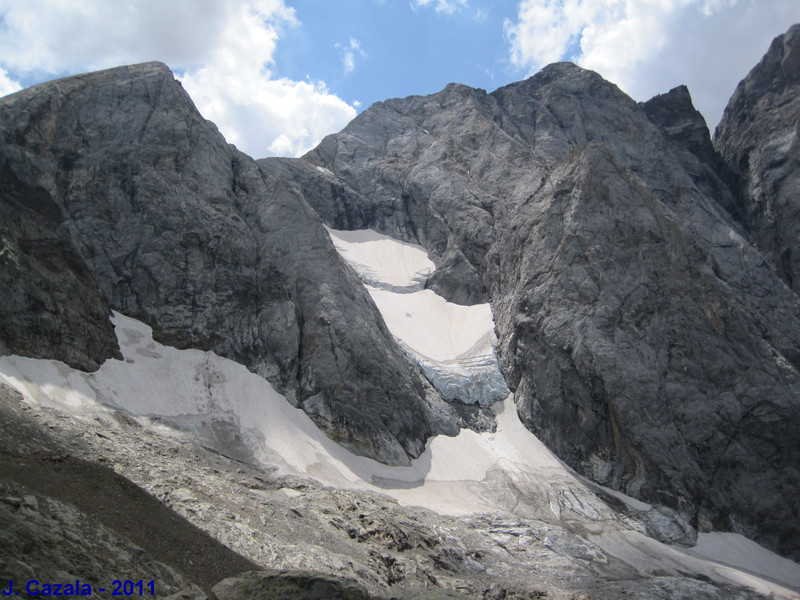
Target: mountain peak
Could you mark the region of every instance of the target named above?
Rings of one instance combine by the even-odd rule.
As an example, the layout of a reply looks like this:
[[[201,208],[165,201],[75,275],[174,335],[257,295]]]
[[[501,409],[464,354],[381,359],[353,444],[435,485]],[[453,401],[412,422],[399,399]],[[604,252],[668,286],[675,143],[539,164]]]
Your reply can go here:
[[[694,107],[689,89],[684,85],[680,85],[663,94],[657,95],[641,105],[648,117],[659,127],[666,138],[681,144],[705,162],[716,167],[719,160],[711,141],[709,130],[701,113]]]
[[[68,93],[87,86],[102,86],[114,82],[119,83],[147,79],[156,79],[167,78],[174,79],[174,75],[167,65],[158,61],[151,61],[137,64],[115,67],[83,74],[70,76],[45,82],[31,86],[0,99],[0,103],[27,102],[33,97],[49,90],[57,90],[62,93]]]
[[[794,25],[784,34],[775,38],[765,56],[738,85],[724,112],[723,117],[715,133],[714,145],[731,169],[736,179],[732,184],[739,197],[740,211],[745,227],[786,283],[796,291],[800,290],[800,253],[795,225],[800,217],[800,189],[793,167],[800,158],[800,143],[797,127],[800,110],[800,25]]]

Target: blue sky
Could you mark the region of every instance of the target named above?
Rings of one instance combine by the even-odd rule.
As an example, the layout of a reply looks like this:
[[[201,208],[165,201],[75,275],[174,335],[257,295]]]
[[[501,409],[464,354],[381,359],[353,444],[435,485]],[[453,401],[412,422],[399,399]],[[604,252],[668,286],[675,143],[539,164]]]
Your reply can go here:
[[[400,1],[371,2],[367,1],[322,2],[318,0],[304,0],[291,3],[302,26],[285,31],[275,55],[276,73],[294,79],[310,78],[325,80],[329,88],[349,103],[358,102],[363,106],[386,98],[437,92],[450,82],[460,82],[490,90],[517,79],[525,74],[511,64],[504,32],[504,22],[516,16],[516,3],[510,1],[476,2],[455,8],[450,12]]]
[[[638,101],[687,83],[696,105],[713,129],[737,83],[765,52],[771,40],[800,19],[800,0],[0,0],[0,95],[55,77],[150,60],[161,60],[170,66],[204,115],[215,122],[227,139],[252,156],[301,155],[328,134],[338,131],[373,101],[436,92],[452,81],[490,90],[531,75],[550,62],[567,59],[599,72]]]

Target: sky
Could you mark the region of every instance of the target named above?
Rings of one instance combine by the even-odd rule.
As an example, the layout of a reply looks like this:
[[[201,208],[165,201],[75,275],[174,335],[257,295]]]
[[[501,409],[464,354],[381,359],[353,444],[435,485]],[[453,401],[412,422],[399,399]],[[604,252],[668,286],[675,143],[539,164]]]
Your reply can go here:
[[[532,75],[551,62],[567,60],[596,71],[640,102],[685,83],[712,132],[735,86],[760,59],[772,39],[800,20],[800,0],[0,0],[0,96],[46,80],[99,69],[153,60],[167,63],[204,116],[215,122],[228,141],[253,157],[302,155],[328,134],[337,132],[374,101],[436,92],[452,81],[491,91]]]

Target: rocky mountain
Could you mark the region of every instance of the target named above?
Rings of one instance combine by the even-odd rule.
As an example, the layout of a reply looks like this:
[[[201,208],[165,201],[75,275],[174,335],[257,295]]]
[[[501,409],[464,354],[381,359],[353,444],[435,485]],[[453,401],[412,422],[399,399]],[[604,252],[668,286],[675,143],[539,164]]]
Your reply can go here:
[[[4,184],[4,210],[9,214],[2,265],[10,300],[3,308],[3,340],[8,352],[63,360],[76,367],[95,368],[104,359],[118,356],[108,317],[111,308],[153,324],[157,338],[177,346],[209,349],[238,361],[269,380],[296,405],[302,405],[333,438],[352,449],[390,463],[402,464],[420,453],[430,434],[457,432],[459,419],[404,359],[358,279],[341,262],[319,220],[295,186],[265,170],[227,144],[214,125],[204,120],[164,64],[151,63],[72,78],[34,87],[5,99],[0,107]],[[15,282],[24,282],[34,291],[26,294]]]
[[[252,159],[235,149],[201,116],[165,64],[147,63],[40,84],[0,100],[0,351],[2,515],[18,555],[3,555],[3,581],[38,574],[74,580],[78,570],[97,582],[117,565],[140,578],[161,578],[160,595],[233,597],[263,586],[344,597],[616,598],[625,591],[639,597],[751,597],[739,584],[791,597],[728,567],[714,566],[648,539],[691,546],[709,531],[743,534],[795,561],[800,557],[800,314],[796,269],[800,27],[781,35],[737,89],[712,140],[685,87],[638,104],[595,73],[564,62],[490,93],[454,83],[435,95],[378,102],[301,159]],[[130,480],[178,511],[157,517],[226,565],[212,572],[130,533],[135,521],[112,513],[81,487],[45,485],[47,469],[84,479],[103,493],[113,489],[138,520],[155,511]],[[453,321],[476,336],[451,341],[452,355],[405,335],[435,303],[443,320],[488,305],[479,325],[462,315]],[[410,285],[384,282],[386,266],[412,259],[374,232],[414,245],[434,266],[410,268]],[[375,273],[344,255],[348,244],[385,243],[390,247]],[[283,571],[235,578],[211,589],[218,580],[256,567]],[[441,514],[396,503],[377,492],[431,507],[448,506]],[[346,238],[341,230],[374,230],[364,238]],[[345,450],[316,436],[311,422]],[[65,524],[48,539],[50,520]],[[105,543],[114,558],[97,562]],[[45,551],[49,540],[64,553]]]
[[[697,529],[723,528],[744,532],[792,556],[798,557],[798,469],[800,303],[731,208],[739,201],[726,183],[732,170],[715,152],[705,126],[683,87],[639,106],[596,74],[570,64],[555,64],[530,79],[490,93],[454,85],[433,96],[393,100],[370,107],[340,133],[329,137],[299,162],[275,161],[294,173],[310,203],[331,227],[370,228],[424,245],[438,268],[428,285],[455,302],[470,303],[489,297],[498,331],[500,363],[526,425],[573,468],[596,481],[680,512]],[[793,29],[772,48],[795,44]],[[797,125],[797,111],[787,107],[785,121]],[[781,227],[794,227],[795,218],[784,214]],[[730,106],[721,128],[731,119]]]

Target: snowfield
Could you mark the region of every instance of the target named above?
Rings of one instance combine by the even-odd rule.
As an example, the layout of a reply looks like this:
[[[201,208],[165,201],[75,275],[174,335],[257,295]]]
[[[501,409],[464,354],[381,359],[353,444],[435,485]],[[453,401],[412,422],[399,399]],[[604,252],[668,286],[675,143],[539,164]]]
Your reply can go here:
[[[457,400],[467,404],[479,403],[486,406],[505,398],[509,393],[497,361],[494,348],[497,341],[489,303],[465,306],[449,302],[432,291],[422,288],[435,267],[421,246],[398,241],[370,230],[343,231],[327,229],[337,250],[361,277],[390,331],[410,358],[416,363],[438,391],[448,400]]]
[[[422,290],[428,278],[435,270],[435,265],[428,257],[426,251],[421,246],[396,240],[388,236],[369,230],[343,231],[326,228],[335,247],[344,260],[350,264],[367,286],[404,292],[410,292]]]
[[[494,509],[496,502],[476,488],[493,469],[502,469],[521,486],[535,481],[572,483],[572,475],[519,421],[511,396],[496,406],[499,427],[494,434],[464,430],[456,437],[438,436],[430,439],[425,452],[408,467],[393,467],[350,453],[323,434],[302,410],[295,408],[264,379],[239,364],[206,351],[177,349],[154,342],[150,326],[115,312],[113,320],[124,360],[108,360],[95,374],[74,370],[58,362],[14,357],[0,357],[0,377],[36,404],[61,409],[80,416],[90,416],[107,405],[146,419],[142,422],[164,424],[192,434],[207,444],[231,455],[248,453],[264,465],[277,466],[280,474],[310,477],[328,485],[385,492],[404,503],[428,507],[441,513],[458,515]],[[588,501],[611,517],[610,511],[587,490],[580,486]],[[219,430],[241,432],[238,443],[218,434]]]
[[[74,416],[89,418],[116,408],[134,415],[142,425],[169,435],[176,430],[231,456],[243,456],[285,474],[309,477],[329,486],[377,491],[397,499],[401,504],[422,506],[447,515],[500,511],[553,521],[567,520],[584,524],[597,547],[645,573],[664,567],[699,573],[718,581],[732,582],[783,598],[796,598],[800,585],[800,567],[734,534],[701,534],[697,547],[690,551],[667,546],[645,536],[636,523],[616,513],[583,484],[520,422],[511,393],[492,405],[497,421],[496,433],[479,433],[464,429],[457,437],[431,437],[423,454],[408,467],[391,467],[353,454],[328,439],[302,411],[291,406],[268,382],[240,365],[207,351],[174,349],[153,341],[151,327],[116,312],[112,318],[124,360],[108,360],[95,374],[76,371],[59,362],[8,356],[0,357],[0,379],[21,392],[27,402],[54,408]],[[429,291],[419,289],[432,270],[423,249],[369,232],[330,232],[338,250],[370,284],[370,291],[391,330],[410,354],[440,370],[441,378],[452,372],[466,379],[496,368],[492,317],[488,305],[466,307],[450,304]],[[648,509],[648,505],[629,499],[632,507]]]

